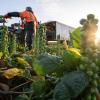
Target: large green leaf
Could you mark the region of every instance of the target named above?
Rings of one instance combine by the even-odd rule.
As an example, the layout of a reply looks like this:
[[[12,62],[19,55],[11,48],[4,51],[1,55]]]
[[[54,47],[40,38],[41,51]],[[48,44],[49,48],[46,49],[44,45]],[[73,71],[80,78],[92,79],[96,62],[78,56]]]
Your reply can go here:
[[[83,92],[88,85],[89,83],[88,79],[85,73],[80,71],[74,71],[76,72],[72,72],[66,75],[62,78],[60,83],[58,83],[54,91],[54,100],[70,100],[67,96],[71,96],[71,98],[75,98],[82,92]],[[64,96],[60,99],[56,96],[62,97],[60,96]]]
[[[33,69],[37,75],[42,75],[42,76],[46,74],[46,70],[45,69],[41,64],[39,60],[35,59],[33,63]]]
[[[62,80],[65,85],[69,88],[69,91],[71,95],[71,97],[76,97],[87,87],[89,83],[88,78],[84,72],[80,71],[74,71],[76,72],[72,72],[67,75],[64,76]]]
[[[60,66],[61,58],[59,57],[48,54],[43,54],[39,56],[33,63],[33,68],[34,70],[38,75],[42,75],[51,74],[54,72],[58,71],[60,68]]]
[[[45,87],[46,83],[45,85],[45,80],[38,80],[34,82],[33,82],[31,86],[32,89],[33,87],[34,94],[39,97],[41,94],[45,93]]]
[[[71,97],[68,89],[61,81],[60,84],[59,82],[55,88],[53,96],[53,100],[71,100]]]
[[[70,34],[71,39],[73,47],[78,48],[80,48],[80,44],[79,46],[81,38],[81,31],[79,26],[78,28],[77,28],[72,32]]]

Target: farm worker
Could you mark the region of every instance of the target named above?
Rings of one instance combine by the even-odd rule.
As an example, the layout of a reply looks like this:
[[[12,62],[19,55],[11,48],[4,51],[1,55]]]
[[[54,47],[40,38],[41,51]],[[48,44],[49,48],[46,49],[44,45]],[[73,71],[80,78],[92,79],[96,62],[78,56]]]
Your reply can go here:
[[[24,25],[25,33],[25,37],[24,38],[26,42],[26,44],[29,50],[32,48],[32,40],[34,36],[34,35],[36,32],[37,26],[38,28],[38,22],[36,16],[35,16],[33,11],[31,7],[26,7],[26,10],[22,12],[10,12],[8,13],[3,17],[7,18],[14,17],[20,17]],[[25,38],[26,36],[26,40]]]

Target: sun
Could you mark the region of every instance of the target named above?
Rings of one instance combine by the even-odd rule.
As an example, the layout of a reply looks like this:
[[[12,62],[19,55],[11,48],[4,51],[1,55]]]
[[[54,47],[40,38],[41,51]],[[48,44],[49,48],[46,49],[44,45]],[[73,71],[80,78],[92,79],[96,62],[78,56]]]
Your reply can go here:
[[[96,34],[96,39],[100,39],[100,32],[99,30]]]
[[[100,43],[100,31],[97,31],[96,36],[95,42],[97,45],[99,41]]]

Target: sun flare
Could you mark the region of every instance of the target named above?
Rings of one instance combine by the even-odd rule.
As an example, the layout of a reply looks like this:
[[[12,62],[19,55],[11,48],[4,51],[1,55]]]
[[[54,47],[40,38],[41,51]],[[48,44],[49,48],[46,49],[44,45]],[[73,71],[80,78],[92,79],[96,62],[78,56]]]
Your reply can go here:
[[[100,32],[99,30],[96,34],[95,44],[96,43],[97,45],[100,40]]]
[[[96,39],[100,39],[100,32],[97,32],[96,35]]]

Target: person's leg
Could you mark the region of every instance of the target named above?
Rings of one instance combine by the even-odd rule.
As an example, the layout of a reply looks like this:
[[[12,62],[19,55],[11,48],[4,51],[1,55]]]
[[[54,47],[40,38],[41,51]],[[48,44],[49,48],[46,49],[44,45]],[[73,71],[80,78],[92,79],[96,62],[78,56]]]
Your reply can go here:
[[[34,27],[33,22],[31,22],[27,24],[27,27],[26,30],[27,28],[26,33],[26,44],[30,51],[32,48],[32,43],[34,31]]]
[[[32,48],[32,43],[33,35],[33,31],[27,31],[26,42],[26,44],[29,50],[33,49]]]
[[[23,46],[25,46],[25,30],[22,30],[21,33],[20,37],[21,36],[20,44]]]

